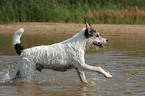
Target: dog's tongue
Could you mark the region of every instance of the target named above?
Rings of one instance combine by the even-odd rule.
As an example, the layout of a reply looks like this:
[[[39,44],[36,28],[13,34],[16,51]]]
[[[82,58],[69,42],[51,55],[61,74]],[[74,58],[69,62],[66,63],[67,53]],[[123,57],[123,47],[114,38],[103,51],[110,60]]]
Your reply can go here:
[[[99,43],[96,45],[99,46],[101,48],[105,47],[104,46],[103,44]]]
[[[105,46],[101,44],[100,43],[99,47],[102,48]]]

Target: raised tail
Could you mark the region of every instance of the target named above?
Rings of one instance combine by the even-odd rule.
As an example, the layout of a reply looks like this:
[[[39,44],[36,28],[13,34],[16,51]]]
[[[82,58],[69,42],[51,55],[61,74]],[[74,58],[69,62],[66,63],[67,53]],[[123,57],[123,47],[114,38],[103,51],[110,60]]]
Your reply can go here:
[[[17,54],[20,55],[21,54],[23,49],[25,49],[21,46],[20,42],[21,43],[20,39],[24,31],[24,28],[22,28],[17,31],[15,33],[13,37],[13,46]]]

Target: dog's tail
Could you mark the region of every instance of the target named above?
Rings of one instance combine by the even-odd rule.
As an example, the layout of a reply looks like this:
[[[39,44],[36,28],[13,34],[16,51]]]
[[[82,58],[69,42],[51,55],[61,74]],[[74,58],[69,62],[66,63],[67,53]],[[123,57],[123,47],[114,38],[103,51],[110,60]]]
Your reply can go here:
[[[24,30],[24,28],[22,28],[17,31],[15,33],[13,37],[13,46],[17,54],[20,55],[22,52],[24,48],[22,47],[20,43],[21,43],[20,39],[22,34],[23,34]]]

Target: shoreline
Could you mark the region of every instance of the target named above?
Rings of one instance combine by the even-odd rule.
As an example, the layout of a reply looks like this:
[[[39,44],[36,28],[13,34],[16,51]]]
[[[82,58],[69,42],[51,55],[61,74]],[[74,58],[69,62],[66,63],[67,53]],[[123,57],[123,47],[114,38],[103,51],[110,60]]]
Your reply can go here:
[[[60,23],[44,22],[46,23],[40,22],[22,22],[24,23],[20,23],[6,24],[0,24],[0,34],[13,34],[20,28],[24,28],[25,30],[26,31],[22,34],[29,35],[57,35],[72,36],[81,31],[85,26],[85,24],[67,23]],[[92,24],[91,26],[95,29],[100,32],[102,37],[113,38],[123,38],[140,39],[145,39],[145,25],[136,25],[118,24]]]

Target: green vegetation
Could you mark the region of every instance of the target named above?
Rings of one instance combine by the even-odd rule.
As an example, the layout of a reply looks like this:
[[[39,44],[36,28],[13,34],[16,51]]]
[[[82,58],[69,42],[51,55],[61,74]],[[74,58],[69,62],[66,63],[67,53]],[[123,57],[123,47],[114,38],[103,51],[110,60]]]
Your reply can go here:
[[[145,1],[143,0],[0,0],[0,22],[1,24],[5,23],[22,22],[68,22],[83,23],[87,21],[88,22],[92,23],[96,23],[123,24],[145,24]]]

